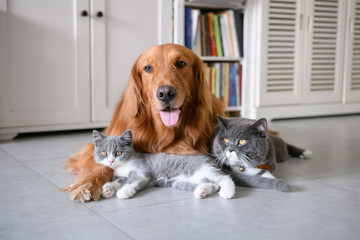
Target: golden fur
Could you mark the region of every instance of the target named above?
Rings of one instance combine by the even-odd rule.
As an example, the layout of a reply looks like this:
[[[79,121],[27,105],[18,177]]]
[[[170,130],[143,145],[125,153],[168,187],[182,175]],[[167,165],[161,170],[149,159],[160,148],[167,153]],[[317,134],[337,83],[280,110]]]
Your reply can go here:
[[[222,103],[210,93],[208,85],[204,77],[202,61],[198,56],[188,49],[182,46],[174,44],[165,44],[152,47],[139,56],[132,69],[128,85],[122,97],[115,110],[111,123],[105,131],[106,135],[120,135],[129,128],[133,134],[133,145],[135,150],[153,153],[164,152],[176,154],[187,154],[202,153],[206,151],[213,127],[217,124],[216,114],[224,115],[224,109]],[[66,166],[68,170],[79,174],[78,178],[74,184],[64,190],[71,190],[71,198],[80,201],[99,200],[102,185],[112,179],[113,175],[112,170],[96,164],[93,159],[94,144],[88,144],[83,150],[70,158],[67,162]],[[172,102],[173,106],[182,109],[179,121],[175,126],[167,127],[162,123],[159,112],[163,104],[156,98],[156,92],[159,86],[173,86],[176,90],[176,96]],[[177,61],[184,61],[187,65],[181,68],[176,66]],[[144,71],[146,65],[150,65],[154,68],[151,73]]]

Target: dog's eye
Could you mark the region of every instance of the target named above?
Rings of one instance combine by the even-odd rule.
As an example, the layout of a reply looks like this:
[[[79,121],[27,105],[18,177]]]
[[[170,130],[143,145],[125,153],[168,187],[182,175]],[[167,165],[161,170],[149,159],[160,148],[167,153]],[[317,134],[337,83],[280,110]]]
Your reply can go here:
[[[188,64],[186,62],[182,61],[177,61],[176,64],[177,69],[178,68],[182,68],[186,66]]]
[[[153,67],[150,65],[148,65],[144,67],[144,71],[150,73],[153,71]]]

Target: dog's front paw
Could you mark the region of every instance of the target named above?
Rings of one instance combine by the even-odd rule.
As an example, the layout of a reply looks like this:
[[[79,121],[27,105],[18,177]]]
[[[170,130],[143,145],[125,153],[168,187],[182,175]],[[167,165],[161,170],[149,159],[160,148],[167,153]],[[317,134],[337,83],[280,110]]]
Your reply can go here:
[[[127,199],[132,197],[136,192],[136,191],[133,187],[129,185],[125,185],[125,186],[119,189],[116,194],[119,199]]]
[[[102,188],[101,196],[104,198],[110,198],[115,196],[115,191],[116,193],[114,186],[109,182],[105,184],[104,184]]]

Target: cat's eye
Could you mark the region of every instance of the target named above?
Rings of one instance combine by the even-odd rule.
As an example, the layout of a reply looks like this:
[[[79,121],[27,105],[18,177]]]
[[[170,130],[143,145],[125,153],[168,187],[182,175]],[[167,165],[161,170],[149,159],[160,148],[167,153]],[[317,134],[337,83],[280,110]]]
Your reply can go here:
[[[247,141],[243,139],[241,139],[240,141],[239,139],[239,144],[242,145],[246,144]]]
[[[116,152],[116,156],[121,156],[122,154],[122,152],[118,151]]]
[[[107,154],[104,150],[102,153],[101,151],[101,155],[104,157],[108,155]]]
[[[226,144],[230,143],[229,142],[229,140],[225,138],[224,137],[223,142]]]

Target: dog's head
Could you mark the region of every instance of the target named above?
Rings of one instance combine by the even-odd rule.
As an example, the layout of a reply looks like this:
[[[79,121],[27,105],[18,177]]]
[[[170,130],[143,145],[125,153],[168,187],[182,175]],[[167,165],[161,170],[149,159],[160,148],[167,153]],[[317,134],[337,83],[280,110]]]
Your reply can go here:
[[[140,56],[135,63],[132,70],[128,88],[126,94],[127,102],[131,103],[128,107],[132,115],[139,115],[144,111],[149,110],[154,118],[160,120],[166,127],[176,126],[181,124],[182,112],[186,111],[191,114],[193,109],[199,105],[207,106],[211,105],[211,95],[203,75],[203,64],[199,57],[186,47],[174,44],[165,44],[151,47]]]

